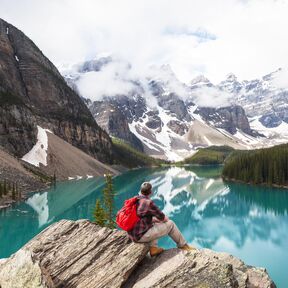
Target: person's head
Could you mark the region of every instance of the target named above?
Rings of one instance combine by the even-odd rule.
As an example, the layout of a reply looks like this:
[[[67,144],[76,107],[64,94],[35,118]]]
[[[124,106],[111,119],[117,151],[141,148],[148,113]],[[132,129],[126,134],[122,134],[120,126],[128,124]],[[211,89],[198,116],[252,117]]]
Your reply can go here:
[[[152,185],[148,182],[143,182],[141,186],[140,192],[142,192],[140,193],[146,196],[149,196],[152,192]]]

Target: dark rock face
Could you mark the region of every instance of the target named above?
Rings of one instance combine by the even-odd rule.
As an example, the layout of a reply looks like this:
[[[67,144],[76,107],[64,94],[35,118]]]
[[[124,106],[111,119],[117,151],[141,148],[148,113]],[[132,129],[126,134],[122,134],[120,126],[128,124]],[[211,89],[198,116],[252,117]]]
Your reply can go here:
[[[112,57],[108,56],[106,57],[100,57],[102,58],[86,61],[81,65],[78,68],[78,72],[83,73],[87,72],[96,71],[96,72],[101,70],[102,68],[113,60]]]
[[[176,120],[170,120],[167,125],[168,125],[168,126],[172,131],[181,136],[182,136],[186,133],[187,133],[189,128],[188,125],[180,121]]]
[[[145,124],[148,128],[156,130],[157,128],[160,132],[163,124],[159,116],[157,115],[159,114],[158,111],[150,111],[145,114],[148,116],[148,120]]]
[[[184,120],[189,121],[191,120],[191,118],[189,114],[185,105],[184,101],[179,98],[176,94],[172,93],[169,94],[164,96],[164,95],[158,98],[158,104],[163,108],[166,110],[170,111],[170,112],[175,114],[177,118],[178,119],[182,121]]]
[[[275,114],[270,114],[266,115],[263,115],[263,116],[259,118],[259,120],[264,126],[269,128],[278,127],[282,122],[281,118],[279,117]]]
[[[93,116],[96,120],[98,124],[101,127],[111,135],[118,138],[122,139],[129,143],[138,150],[143,151],[143,145],[141,141],[130,131],[127,120],[125,116],[120,109],[109,103],[101,101],[96,101],[88,107],[90,110]]]
[[[215,127],[224,129],[233,135],[237,132],[237,128],[250,135],[252,132],[250,128],[249,122],[245,113],[244,109],[240,106],[230,106],[228,107],[214,108],[206,107],[202,107],[197,109],[196,113],[200,114],[204,120],[208,122],[212,122]]]
[[[41,125],[52,130],[57,135],[72,144],[103,161],[109,161],[111,158],[111,141],[109,137],[96,123],[88,109],[80,98],[66,83],[56,68],[43,54],[30,39],[15,27],[0,19],[0,96],[1,122],[0,124],[1,142],[9,151],[18,156],[22,156],[29,151],[35,142],[36,136],[36,125]],[[23,139],[24,145],[18,140]],[[7,137],[5,141],[3,139]]]
[[[264,269],[248,266],[238,259],[226,253],[218,253],[208,249],[196,250],[190,253],[177,249],[171,249],[152,259],[145,256],[149,249],[146,245],[133,243],[129,241],[125,232],[100,227],[86,220],[73,221],[63,220],[52,225],[38,235],[11,257],[0,262],[0,287],[29,287],[52,288],[56,287],[101,288],[107,287],[114,288],[119,287],[131,288],[174,287],[249,288],[272,288],[276,287]]]
[[[187,110],[187,108],[184,102],[177,94],[173,93],[165,93],[164,87],[163,89],[164,84],[153,80],[149,82],[149,86],[152,93],[157,99],[159,106],[166,110],[170,111],[173,114],[180,120],[182,121],[184,120],[189,121],[192,119],[191,118]]]

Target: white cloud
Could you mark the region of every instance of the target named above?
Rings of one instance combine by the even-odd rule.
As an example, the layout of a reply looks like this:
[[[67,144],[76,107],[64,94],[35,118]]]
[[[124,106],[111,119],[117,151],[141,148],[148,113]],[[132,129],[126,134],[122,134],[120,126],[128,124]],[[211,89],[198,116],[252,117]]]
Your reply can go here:
[[[227,105],[231,105],[229,100],[231,97],[231,95],[212,86],[213,87],[202,87],[198,89],[198,88],[193,90],[192,96],[196,104],[202,107],[222,107]]]
[[[126,63],[116,61],[106,65],[102,68],[100,72],[88,72],[82,75],[76,83],[78,88],[81,95],[92,100],[101,100],[103,96],[112,96],[126,94],[137,87],[131,82],[132,79],[129,70]]]
[[[277,71],[273,80],[272,79],[272,84],[276,86],[275,87],[282,89],[288,89],[288,69],[282,69],[278,71]]]
[[[132,63],[136,70],[141,71],[152,64],[160,65],[169,63],[181,81],[188,82],[198,74],[204,74],[215,83],[221,80],[230,72],[234,72],[240,79],[247,79],[256,78],[282,67],[288,66],[288,60],[286,56],[288,48],[288,33],[284,33],[288,23],[288,1],[280,0],[252,0],[248,1],[232,0],[204,0],[200,1],[188,0],[108,0],[104,1],[98,0],[0,0],[1,10],[1,17],[15,25],[26,33],[54,63],[77,62],[93,58],[97,53],[108,52],[121,57]]]

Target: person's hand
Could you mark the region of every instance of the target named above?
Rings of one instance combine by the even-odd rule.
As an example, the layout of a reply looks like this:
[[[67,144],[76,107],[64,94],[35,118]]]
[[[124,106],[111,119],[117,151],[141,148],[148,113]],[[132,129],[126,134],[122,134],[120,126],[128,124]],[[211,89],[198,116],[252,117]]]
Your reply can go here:
[[[168,222],[169,220],[168,216],[165,215],[165,219],[164,217],[163,222]]]
[[[154,223],[156,223],[163,222],[158,219],[159,218],[154,217],[153,216],[152,221]]]

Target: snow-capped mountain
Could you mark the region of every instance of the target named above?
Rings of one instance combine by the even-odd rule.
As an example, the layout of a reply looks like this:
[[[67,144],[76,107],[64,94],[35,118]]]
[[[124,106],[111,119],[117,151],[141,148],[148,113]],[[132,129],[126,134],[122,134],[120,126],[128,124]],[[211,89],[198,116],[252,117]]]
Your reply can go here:
[[[284,88],[277,84],[279,77],[282,77],[283,69],[278,69],[278,70],[262,77],[261,79],[256,79],[248,81],[239,82],[235,75],[228,75],[227,79],[219,84],[220,89],[231,93],[232,97],[231,101],[233,101],[244,108],[248,117],[251,118],[258,117],[260,122],[267,128],[273,128],[279,126],[283,122],[288,123],[288,79],[287,82],[287,88]]]
[[[108,92],[96,97],[98,101],[86,102],[98,124],[112,136],[122,138],[138,149],[143,151],[152,156],[176,161],[191,155],[200,147],[215,145],[228,145],[238,149],[250,149],[274,144],[262,134],[258,134],[259,125],[254,125],[252,130],[246,116],[245,111],[239,104],[245,104],[248,100],[244,103],[240,101],[243,89],[248,89],[248,82],[238,82],[236,76],[232,74],[228,75],[227,79],[218,85],[213,85],[205,76],[200,76],[194,79],[187,85],[179,81],[168,64],[161,67],[153,67],[150,74],[143,78],[131,77],[131,65],[126,65],[124,70],[120,73],[113,71],[113,76],[117,81],[121,81],[129,86],[129,90],[123,92],[120,85],[120,92],[113,95]],[[100,58],[74,66],[74,69],[64,71],[63,74],[69,85],[80,93],[83,97],[88,96],[81,91],[79,83],[89,72],[100,73],[115,61],[110,56],[104,59]],[[209,94],[214,103],[201,103],[203,94]],[[223,106],[223,97],[227,104]],[[97,85],[96,81],[90,84]],[[252,91],[252,85],[248,91]]]
[[[218,86],[221,90],[231,93],[230,101],[235,104],[240,105],[244,108],[249,120],[250,126],[253,129],[264,135],[271,140],[274,144],[288,142],[288,79],[286,85],[283,85],[283,77],[285,77],[285,72],[281,69],[276,70],[276,71],[264,76],[260,79],[256,79],[249,81],[246,80],[241,82],[238,81],[235,75],[229,74],[226,80],[222,81]]]

